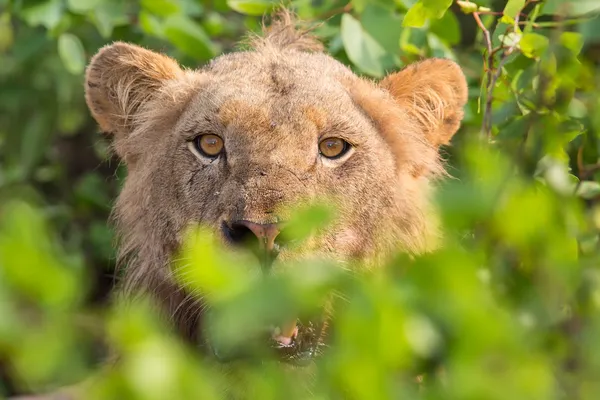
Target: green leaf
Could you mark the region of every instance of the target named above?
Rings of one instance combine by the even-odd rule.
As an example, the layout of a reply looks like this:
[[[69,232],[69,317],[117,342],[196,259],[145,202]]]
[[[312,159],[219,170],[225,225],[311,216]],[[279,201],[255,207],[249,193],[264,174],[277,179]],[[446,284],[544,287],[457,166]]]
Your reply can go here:
[[[421,0],[424,6],[428,11],[431,18],[441,18],[452,4],[453,0]]]
[[[582,181],[579,185],[578,189],[576,194],[581,197],[585,199],[592,199],[600,196],[600,183],[593,181]]]
[[[48,29],[52,29],[57,26],[61,19],[63,14],[64,6],[62,0],[51,0],[27,7],[24,7],[20,12],[20,16],[31,26],[35,26],[40,25],[44,26]]]
[[[419,2],[409,9],[403,21],[403,27],[423,27],[428,18],[428,13],[424,6],[422,2]]]
[[[14,38],[10,15],[7,11],[6,13],[0,14],[0,53],[2,53],[11,47],[13,43],[13,38]]]
[[[580,54],[584,44],[583,37],[581,34],[574,32],[563,32],[560,37],[560,43],[566,48],[570,50],[576,56]]]
[[[96,207],[100,209],[108,209],[110,205],[110,200],[107,194],[107,184],[99,174],[91,172],[86,174],[79,180],[74,188],[73,192],[78,203],[85,204]]]
[[[421,0],[408,10],[402,26],[413,27],[422,27],[428,19],[439,19],[443,17],[447,10],[452,5],[452,0]]]
[[[389,10],[379,5],[373,4],[368,4],[362,14],[360,22],[365,31],[369,33],[388,53],[396,53],[399,49],[399,41],[402,30],[401,18]]]
[[[362,13],[367,5],[369,4],[369,0],[351,0],[351,3],[353,8],[357,13],[362,14]]]
[[[188,16],[193,17],[201,17],[204,12],[204,8],[199,0],[177,0],[180,4],[182,13]]]
[[[212,36],[219,36],[223,34],[227,28],[226,20],[219,13],[213,12],[209,12],[203,20],[202,25],[208,34]]]
[[[503,12],[504,15],[514,18],[515,17],[519,14],[524,7],[525,3],[525,0],[508,0]]]
[[[179,49],[190,56],[200,60],[207,60],[215,56],[216,52],[215,47],[208,36],[200,25],[187,17],[182,15],[172,15],[167,18],[164,24],[164,34],[169,41]]]
[[[58,53],[66,69],[73,74],[81,74],[85,68],[85,54],[83,46],[77,36],[69,33],[63,33],[58,40]]]
[[[381,60],[387,55],[383,48],[369,33],[365,31],[360,22],[347,13],[342,16],[341,27],[341,34],[345,50],[350,60],[359,68],[366,73],[376,77],[382,77],[384,74],[384,68]]]
[[[255,16],[260,16],[271,11],[277,3],[277,2],[269,0],[227,0],[227,5],[233,10],[243,14]]]
[[[430,47],[431,51],[431,57],[445,58],[450,59],[456,61],[456,57],[452,51],[452,49],[437,36],[435,35],[428,35],[428,43]]]
[[[142,0],[141,3],[142,8],[153,14],[161,16],[168,16],[182,12],[181,11],[181,7],[179,2],[175,0]]]
[[[104,0],[67,0],[67,4],[70,11],[78,13],[82,13],[93,10],[97,6]]]
[[[600,43],[600,31],[597,19],[591,19],[579,24],[577,29],[582,35],[586,43]]]
[[[155,37],[164,38],[164,32],[163,27],[159,19],[155,16],[145,11],[141,11],[138,18],[139,19],[139,23],[144,32]]]
[[[450,12],[444,14],[442,18],[438,20],[434,20],[431,24],[430,28],[430,32],[436,35],[440,40],[448,45],[455,45],[459,43],[461,39],[461,32],[459,24],[455,14]]]
[[[590,13],[600,12],[600,3],[596,0],[573,0],[569,1],[561,0],[547,0],[544,5],[543,14],[570,16],[578,16]]]
[[[125,8],[126,4],[124,2],[116,0],[110,0],[108,1],[104,1],[98,6],[94,10],[91,18],[94,22],[99,32],[103,38],[109,38],[113,31],[114,27],[119,26],[124,26],[130,24],[129,19]]]
[[[524,55],[530,58],[537,58],[541,56],[546,50],[549,46],[549,39],[542,35],[534,33],[529,33],[522,36],[520,43],[520,49]]]
[[[50,118],[48,112],[38,112],[26,121],[23,122],[24,127],[22,131],[22,135],[20,139],[20,165],[23,169],[24,175],[29,175],[40,162],[45,153],[51,133],[50,122]]]

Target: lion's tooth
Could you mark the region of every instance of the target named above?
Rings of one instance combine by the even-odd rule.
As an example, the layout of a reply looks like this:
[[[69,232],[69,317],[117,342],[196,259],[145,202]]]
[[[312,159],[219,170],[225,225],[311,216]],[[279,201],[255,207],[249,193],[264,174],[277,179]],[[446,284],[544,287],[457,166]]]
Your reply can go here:
[[[272,337],[277,341],[285,345],[290,345],[297,333],[297,329],[296,320],[294,320],[282,325],[274,328],[272,332]]]

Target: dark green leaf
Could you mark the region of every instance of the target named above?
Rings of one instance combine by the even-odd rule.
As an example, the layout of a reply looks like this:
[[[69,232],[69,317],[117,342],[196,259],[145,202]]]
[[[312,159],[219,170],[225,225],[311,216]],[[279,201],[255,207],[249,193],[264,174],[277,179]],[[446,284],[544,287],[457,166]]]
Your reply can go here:
[[[436,35],[440,40],[449,45],[455,45],[459,43],[461,39],[461,32],[459,24],[455,14],[451,12],[447,12],[441,19],[432,21],[430,27],[430,32]]]
[[[45,153],[51,133],[49,123],[49,118],[48,114],[41,111],[33,114],[31,118],[24,122],[24,127],[20,141],[20,164],[25,175],[29,175],[42,159]]]

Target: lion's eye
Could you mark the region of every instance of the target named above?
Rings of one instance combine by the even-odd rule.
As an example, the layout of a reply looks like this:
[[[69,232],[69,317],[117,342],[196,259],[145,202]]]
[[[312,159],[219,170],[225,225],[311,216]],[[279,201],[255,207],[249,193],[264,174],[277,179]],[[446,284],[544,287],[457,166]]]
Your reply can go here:
[[[351,146],[347,142],[342,139],[338,138],[328,138],[323,140],[319,144],[319,148],[320,154],[327,158],[331,159],[335,159],[340,157],[347,153]]]
[[[207,157],[215,157],[219,155],[222,151],[224,146],[223,140],[219,136],[210,134],[206,134],[197,137],[193,140],[198,151],[203,155]]]

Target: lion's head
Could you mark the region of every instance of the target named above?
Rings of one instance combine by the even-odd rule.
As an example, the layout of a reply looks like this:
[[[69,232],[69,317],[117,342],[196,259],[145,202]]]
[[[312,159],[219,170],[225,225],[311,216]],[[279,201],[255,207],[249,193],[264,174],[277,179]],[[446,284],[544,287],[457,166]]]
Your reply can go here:
[[[127,43],[115,43],[101,49],[88,66],[86,80],[86,102],[102,130],[112,136],[115,151],[128,167],[128,176],[114,209],[121,240],[120,254],[127,259],[125,289],[130,293],[141,290],[155,294],[184,336],[195,337],[201,309],[190,302],[185,291],[170,278],[169,261],[182,242],[182,233],[191,222],[207,225],[228,245],[236,245],[252,237],[270,255],[266,262],[272,271],[308,252],[343,261],[358,260],[374,264],[391,248],[400,247],[409,253],[423,252],[435,245],[438,230],[429,200],[431,182],[444,171],[438,155],[438,146],[447,144],[459,127],[467,97],[467,83],[458,65],[446,59],[431,59],[416,63],[375,83],[356,76],[348,68],[322,52],[320,44],[296,26],[289,13],[282,13],[260,39],[253,39],[251,49],[218,57],[200,70],[185,70],[169,57]],[[288,205],[321,197],[332,199],[338,211],[336,222],[300,250],[281,246],[278,240]],[[293,327],[275,338],[284,346],[290,346],[299,332]]]

